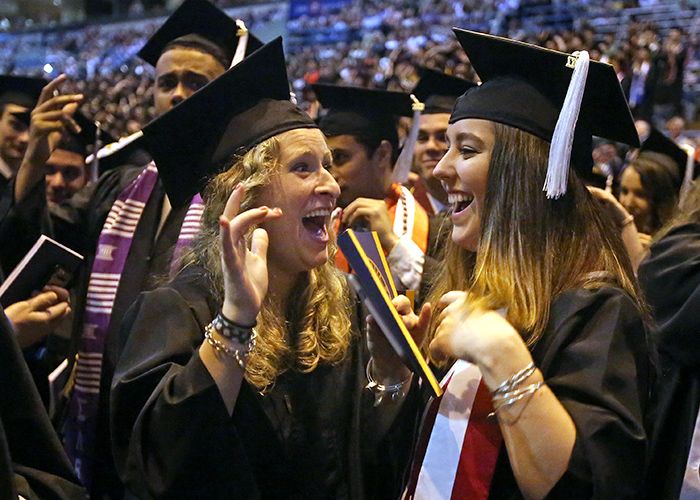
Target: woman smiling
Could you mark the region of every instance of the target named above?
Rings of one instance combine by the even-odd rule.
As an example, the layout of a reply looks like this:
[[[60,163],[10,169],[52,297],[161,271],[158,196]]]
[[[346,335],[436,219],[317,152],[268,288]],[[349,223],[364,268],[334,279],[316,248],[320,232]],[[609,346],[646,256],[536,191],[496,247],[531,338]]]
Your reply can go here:
[[[431,333],[430,352],[436,362],[463,360],[452,367],[445,395],[435,411],[446,419],[436,419],[432,429],[424,424],[423,434],[445,436],[444,421],[460,420],[465,427],[453,447],[429,442],[425,449],[419,449],[408,494],[416,498],[630,498],[638,494],[645,457],[646,437],[643,422],[650,371],[643,311],[631,268],[616,230],[581,180],[591,171],[591,133],[635,144],[636,132],[612,67],[588,61],[587,54],[572,56],[492,36],[461,30],[454,30],[484,84],[465,93],[456,103],[447,132],[449,148],[433,173],[442,181],[452,205],[452,241],[432,295],[438,306]],[[438,472],[434,464],[439,453],[443,469]],[[435,479],[449,476],[446,489]]]
[[[128,488],[139,497],[195,498],[358,498],[396,495],[410,442],[407,436],[414,420],[396,414],[416,408],[405,399],[411,379],[386,342],[378,339],[366,345],[358,327],[362,323],[341,273],[335,269],[328,226],[340,190],[327,169],[331,159],[325,140],[313,121],[290,102],[280,38],[268,44],[144,130],[159,165],[165,187],[174,204],[197,191],[208,174],[201,231],[183,260],[183,268],[171,284],[141,296],[126,318],[121,331],[128,337],[115,375],[112,396],[112,432],[117,467]],[[383,388],[399,388],[379,405],[365,388],[368,374]],[[199,126],[206,142],[191,129]]]

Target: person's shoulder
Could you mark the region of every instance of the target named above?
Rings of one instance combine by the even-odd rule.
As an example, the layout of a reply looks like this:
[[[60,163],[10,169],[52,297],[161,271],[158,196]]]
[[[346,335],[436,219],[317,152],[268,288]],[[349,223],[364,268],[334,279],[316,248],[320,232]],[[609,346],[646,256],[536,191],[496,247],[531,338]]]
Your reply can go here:
[[[614,284],[601,284],[594,286],[583,286],[571,289],[561,294],[561,298],[567,297],[575,303],[579,303],[582,305],[611,302],[629,304],[635,304],[634,300],[627,291]]]
[[[689,222],[677,225],[669,230],[664,236],[660,238],[651,245],[650,250],[652,255],[656,249],[666,248],[670,246],[679,246],[692,245],[696,246],[700,245],[700,223],[696,222]]]
[[[127,164],[105,171],[97,180],[94,190],[94,196],[100,198],[105,198],[112,197],[116,199],[127,186],[135,180],[138,176],[146,167],[146,165],[137,166],[129,164]]]
[[[611,284],[592,287],[579,287],[568,290],[557,296],[552,303],[552,315],[558,322],[562,322],[577,318],[582,321],[589,321],[597,315],[602,314],[612,318],[624,316],[634,320],[642,320],[643,314],[639,305],[630,294],[621,288]]]
[[[686,223],[674,227],[650,246],[649,254],[640,265],[639,272],[639,279],[643,288],[648,292],[650,288],[656,288],[667,289],[666,285],[676,285],[678,280],[685,282],[691,277],[697,277],[700,270],[700,223]]]

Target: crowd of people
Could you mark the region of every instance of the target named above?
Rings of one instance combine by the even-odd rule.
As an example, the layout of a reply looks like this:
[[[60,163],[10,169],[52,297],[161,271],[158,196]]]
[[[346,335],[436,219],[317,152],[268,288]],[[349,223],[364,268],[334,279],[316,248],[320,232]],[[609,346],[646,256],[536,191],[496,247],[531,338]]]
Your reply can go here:
[[[75,59],[53,80],[0,74],[0,280],[32,280],[33,291],[11,302],[0,292],[0,459],[0,498],[412,498],[700,498],[700,379],[697,331],[700,300],[700,148],[681,117],[683,68],[692,57],[692,42],[676,29],[662,41],[649,27],[632,27],[626,47],[614,38],[599,40],[593,30],[536,36],[532,43],[473,30],[444,28],[451,13],[403,18],[399,6],[341,15],[362,24],[367,35],[330,53],[312,53],[276,38],[266,44],[208,0],[188,0],[145,35],[120,29],[118,39],[132,49],[115,53],[97,30],[61,41],[68,47],[92,41],[87,64]],[[31,246],[46,235],[82,257],[82,265],[71,272]],[[649,69],[627,74],[627,52],[644,46],[652,55]],[[100,61],[119,57],[124,73],[114,85]],[[98,139],[128,134],[130,138],[94,151]],[[519,5],[488,4],[507,18]],[[46,264],[47,276],[12,271]]]
[[[428,4],[401,0],[350,2],[338,11],[297,17],[287,22],[289,63],[294,89],[306,110],[316,107],[309,85],[318,82],[337,83],[405,91],[410,90],[419,78],[418,67],[430,67],[471,80],[475,77],[466,57],[450,36],[449,27],[460,26],[509,37],[569,53],[584,48],[596,59],[615,65],[635,115],[657,120],[657,126],[675,115],[690,123],[696,119],[700,69],[700,16],[686,30],[659,30],[651,23],[630,21],[625,31],[612,34],[598,34],[594,28],[596,18],[614,17],[616,7],[609,2],[558,3],[558,8],[566,10],[574,21],[567,29],[536,16],[523,16],[520,1],[432,2]],[[41,76],[45,63],[51,64],[51,75],[62,73],[75,77],[76,91],[86,94],[85,112],[102,123],[114,138],[127,136],[141,128],[155,116],[152,100],[153,71],[133,55],[156,28],[158,22],[140,22],[133,26],[128,24],[93,26],[41,35],[6,37],[0,42],[0,72]],[[287,5],[277,4],[268,8],[255,7],[240,16],[254,32],[256,27],[286,16]],[[42,54],[22,62],[19,54]]]

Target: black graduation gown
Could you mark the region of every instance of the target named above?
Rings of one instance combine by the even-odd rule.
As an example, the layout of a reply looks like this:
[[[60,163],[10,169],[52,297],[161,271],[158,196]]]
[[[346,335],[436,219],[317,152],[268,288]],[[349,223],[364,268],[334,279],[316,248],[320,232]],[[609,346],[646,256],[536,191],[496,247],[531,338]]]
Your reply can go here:
[[[412,444],[418,410],[416,389],[409,393],[397,418],[388,418],[383,407],[373,408],[373,396],[364,388],[367,356],[364,339],[356,333],[346,360],[335,366],[321,366],[310,374],[283,373],[270,392],[263,397],[244,382],[231,418],[228,413],[216,385],[198,356],[204,329],[217,309],[196,270],[186,270],[170,285],[142,295],[126,317],[122,328],[129,336],[115,373],[111,402],[113,449],[118,470],[127,487],[140,498],[324,498],[333,499],[396,498],[400,492],[402,476]]]
[[[18,262],[42,232],[84,255],[86,264],[82,267],[76,280],[72,345],[69,360],[71,364],[78,349],[85,309],[85,303],[90,274],[100,233],[113,203],[128,185],[137,177],[144,167],[125,166],[107,171],[94,185],[86,187],[69,200],[49,212],[46,202],[44,185],[41,181],[26,199],[12,207],[5,221],[0,224],[0,239],[11,234],[15,240],[20,239],[6,258]],[[146,205],[136,230],[116,295],[106,341],[101,379],[100,398],[98,413],[97,446],[100,452],[97,457],[91,494],[95,496],[108,492],[114,497],[121,496],[121,486],[115,473],[110,452],[108,395],[117,355],[118,333],[121,319],[141,291],[155,288],[160,280],[166,281],[172,255],[188,205],[173,208],[156,240],[155,236],[160,218],[164,196],[162,184],[158,181]]]
[[[680,225],[650,247],[650,255],[640,266],[639,279],[653,313],[657,326],[653,338],[659,354],[660,371],[650,421],[652,428],[652,454],[647,475],[648,499],[678,499],[682,483],[700,402],[700,223]]]
[[[17,498],[17,493],[28,499],[86,499],[85,491],[78,482],[45,411],[22,356],[11,326],[0,306],[0,495],[2,499]]]
[[[549,498],[574,499],[615,499],[638,498],[641,492],[643,468],[647,454],[647,442],[643,419],[647,408],[649,386],[653,377],[647,347],[646,330],[640,313],[631,299],[621,289],[605,287],[597,290],[573,289],[562,294],[553,301],[549,322],[541,339],[532,351],[534,362],[542,372],[546,383],[574,420],[577,436],[567,471],[550,493]],[[489,498],[500,499],[523,499],[514,478],[504,446],[500,452]]]

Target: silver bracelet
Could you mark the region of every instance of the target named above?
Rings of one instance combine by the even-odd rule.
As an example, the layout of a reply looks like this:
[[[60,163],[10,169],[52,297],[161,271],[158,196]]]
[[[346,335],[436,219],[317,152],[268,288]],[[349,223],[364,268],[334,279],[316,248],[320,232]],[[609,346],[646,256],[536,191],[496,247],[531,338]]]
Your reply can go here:
[[[517,372],[501,384],[495,389],[491,393],[493,397],[513,391],[517,386],[521,384],[530,376],[535,372],[536,368],[533,361],[521,370]]]
[[[234,358],[241,369],[245,371],[248,356],[254,347],[255,345],[255,333],[254,331],[247,344],[242,346],[241,348],[231,348],[219,340],[213,337],[212,333],[216,330],[212,322],[205,329],[205,340],[218,352],[228,356]]]
[[[634,222],[634,217],[632,214],[628,214],[623,220],[618,223],[618,227],[621,229],[625,228],[625,227]]]
[[[493,400],[494,404],[494,414],[500,409],[511,406],[517,402],[527,397],[531,396],[544,385],[544,381],[539,381],[539,382],[529,385],[521,389],[506,393]]]
[[[364,387],[370,390],[375,396],[374,406],[376,407],[380,405],[386,395],[390,396],[391,401],[400,401],[406,394],[404,388],[412,379],[412,372],[408,378],[395,384],[387,385],[386,386],[378,383],[371,374],[371,368],[373,365],[373,358],[370,358],[366,367],[366,377],[369,383]]]

